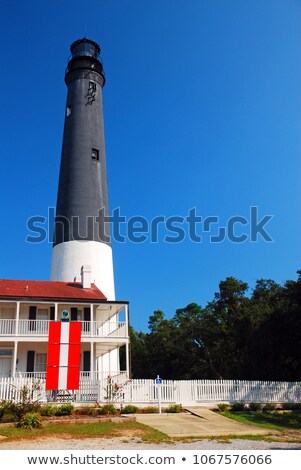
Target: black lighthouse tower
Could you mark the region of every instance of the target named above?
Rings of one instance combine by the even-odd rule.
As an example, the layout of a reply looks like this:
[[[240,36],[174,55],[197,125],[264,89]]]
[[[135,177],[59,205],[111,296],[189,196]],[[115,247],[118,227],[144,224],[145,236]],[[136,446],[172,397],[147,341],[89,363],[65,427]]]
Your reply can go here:
[[[102,91],[105,83],[104,69],[100,59],[100,48],[98,44],[91,40],[85,38],[76,41],[70,46],[71,56],[66,69],[65,80],[68,90],[65,114],[65,120],[56,214],[55,230],[51,270],[51,280],[70,281],[78,279],[82,266],[87,270],[87,274],[109,300],[115,300],[112,252],[109,235],[109,224],[104,224],[104,218],[108,213],[108,195],[105,148]]]

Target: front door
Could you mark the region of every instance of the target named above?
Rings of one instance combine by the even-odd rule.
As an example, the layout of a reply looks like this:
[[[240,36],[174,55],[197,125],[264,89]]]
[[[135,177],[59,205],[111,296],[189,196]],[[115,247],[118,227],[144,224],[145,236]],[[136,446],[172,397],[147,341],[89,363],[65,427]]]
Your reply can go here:
[[[0,360],[0,378],[3,377],[10,377],[11,375],[11,357],[1,357]]]

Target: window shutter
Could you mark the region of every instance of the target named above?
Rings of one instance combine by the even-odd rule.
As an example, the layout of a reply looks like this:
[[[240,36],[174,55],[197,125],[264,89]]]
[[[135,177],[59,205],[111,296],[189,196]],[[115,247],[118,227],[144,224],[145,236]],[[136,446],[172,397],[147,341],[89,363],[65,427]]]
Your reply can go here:
[[[29,320],[36,320],[37,308],[36,306],[30,306],[29,309]]]
[[[91,359],[91,355],[90,351],[84,351],[83,354],[83,370],[86,371],[86,372],[91,370],[91,365],[90,363]]]
[[[74,307],[72,308],[71,309],[71,321],[77,321],[78,311],[79,310],[75,307]]]
[[[90,332],[90,328],[91,314],[90,308],[84,308],[84,322],[83,327],[84,325],[84,331],[86,332]]]
[[[91,321],[91,312],[89,306],[88,308],[84,308],[84,321]]]
[[[55,308],[56,307],[52,306],[50,308],[50,321],[54,321],[55,319]]]
[[[30,306],[29,309],[29,331],[33,331],[36,330],[36,322],[35,322],[37,314],[37,307],[35,306]]]
[[[35,351],[27,351],[27,372],[34,372],[34,365]]]

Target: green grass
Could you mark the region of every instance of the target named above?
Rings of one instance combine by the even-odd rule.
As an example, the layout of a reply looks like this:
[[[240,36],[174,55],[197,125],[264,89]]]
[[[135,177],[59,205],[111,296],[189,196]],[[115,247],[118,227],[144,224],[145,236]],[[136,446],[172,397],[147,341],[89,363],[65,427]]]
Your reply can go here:
[[[292,412],[290,413],[284,413],[272,412],[268,413],[264,412],[238,412],[234,413],[229,411],[222,413],[222,415],[239,422],[247,424],[253,424],[261,427],[266,428],[273,430],[281,431],[290,429],[301,430],[301,414]]]
[[[34,439],[39,437],[68,438],[78,439],[89,438],[101,438],[126,437],[129,433],[132,438],[136,436],[140,438],[144,441],[152,442],[156,443],[169,441],[169,437],[165,434],[155,430],[148,426],[135,422],[125,422],[121,423],[107,422],[102,423],[68,424],[47,424],[41,429],[28,430],[11,426],[0,427],[0,435],[8,437],[1,442],[7,442],[7,440],[30,439]]]
[[[102,422],[80,423],[64,423],[63,420],[61,424],[54,423],[44,424],[44,428],[30,430],[14,427],[16,426],[4,426],[0,428],[0,434],[8,439],[2,439],[2,443],[12,440],[26,439],[26,440],[46,437],[66,439],[102,438],[104,439],[118,437],[125,439],[137,438],[141,441],[158,444],[163,443],[174,443],[178,441],[186,442],[196,440],[195,436],[188,436],[185,438],[171,438],[165,434],[156,430],[149,426],[134,421],[124,422]],[[258,440],[273,441],[281,439],[287,442],[300,442],[301,440],[301,414],[292,412],[285,413],[245,412],[239,412],[233,413],[228,411],[220,414],[234,420],[248,424],[253,424],[263,428],[267,428],[271,430],[271,435],[253,435],[201,436],[196,439],[211,439],[225,441],[236,438],[252,440]],[[282,433],[277,437],[272,435],[274,430]],[[295,434],[293,430],[298,430],[300,434]]]

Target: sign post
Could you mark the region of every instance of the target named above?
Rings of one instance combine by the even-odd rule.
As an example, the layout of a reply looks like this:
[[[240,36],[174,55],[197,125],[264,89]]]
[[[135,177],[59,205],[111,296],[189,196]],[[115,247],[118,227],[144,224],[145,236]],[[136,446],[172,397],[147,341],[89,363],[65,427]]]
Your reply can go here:
[[[162,412],[161,399],[161,394],[162,378],[161,379],[159,375],[157,375],[156,382],[158,398],[158,402],[159,414],[163,413]]]

